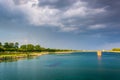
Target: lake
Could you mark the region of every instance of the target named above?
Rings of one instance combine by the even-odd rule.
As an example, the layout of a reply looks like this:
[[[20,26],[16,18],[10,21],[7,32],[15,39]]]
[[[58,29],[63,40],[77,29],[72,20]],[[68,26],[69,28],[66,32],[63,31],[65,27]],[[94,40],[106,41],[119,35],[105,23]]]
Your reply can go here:
[[[17,60],[19,61],[9,62],[4,62],[0,63],[0,80],[120,80],[120,54],[116,53],[114,53],[104,52],[101,57],[99,56],[98,58],[97,53],[93,52],[75,52],[77,53],[63,54],[53,54],[45,55],[31,59]]]

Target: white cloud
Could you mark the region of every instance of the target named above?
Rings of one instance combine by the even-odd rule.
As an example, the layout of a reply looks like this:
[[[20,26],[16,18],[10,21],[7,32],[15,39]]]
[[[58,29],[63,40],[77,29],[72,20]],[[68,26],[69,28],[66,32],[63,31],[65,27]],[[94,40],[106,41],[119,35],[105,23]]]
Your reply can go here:
[[[90,29],[94,29],[92,30],[97,29],[102,29],[106,28],[106,25],[102,24],[94,24],[96,25],[92,25],[87,28]]]
[[[68,17],[73,17],[77,16],[78,17],[86,17],[94,15],[98,15],[100,13],[106,12],[105,8],[98,8],[94,9],[87,7],[88,2],[87,4],[87,2],[83,2],[80,1],[76,2],[76,3],[71,6],[73,7],[71,7],[63,14]]]
[[[58,20],[59,20],[57,16],[57,15],[59,12],[59,10],[55,9],[53,9],[47,6],[45,7],[38,7],[38,5],[39,1],[37,0],[29,0],[26,4],[18,5],[14,5],[12,6],[16,8],[13,10],[20,10],[25,16],[26,14],[26,19],[28,20],[30,24],[33,24],[38,26],[45,25],[56,25]]]
[[[19,4],[20,5],[16,4],[16,0],[3,0],[5,1],[0,1],[0,3],[3,2],[3,3],[5,6],[5,7],[9,8],[11,12],[15,12],[19,11],[20,12],[24,15],[25,15],[25,19],[31,24],[39,26],[47,25],[59,27],[61,30],[69,32],[67,31],[74,31],[80,28],[81,23],[78,24],[78,26],[73,26],[71,25],[76,25],[76,24],[72,22],[73,19],[75,21],[78,20],[71,17],[75,17],[82,18],[80,17],[86,18],[90,16],[97,15],[105,12],[106,11],[105,8],[96,8],[94,9],[87,6],[88,4],[87,2],[83,2],[79,0],[75,3],[68,8],[70,9],[61,10],[56,8],[52,8],[48,6],[38,6],[39,2],[40,1],[44,1],[42,0],[17,0],[17,4],[18,2]],[[101,25],[93,25],[88,28],[92,29],[98,29],[103,28],[106,26],[99,24]],[[58,0],[49,0],[52,2],[56,2]],[[65,25],[69,22],[67,21],[69,21],[71,22],[67,25]],[[46,1],[48,0],[43,0]]]

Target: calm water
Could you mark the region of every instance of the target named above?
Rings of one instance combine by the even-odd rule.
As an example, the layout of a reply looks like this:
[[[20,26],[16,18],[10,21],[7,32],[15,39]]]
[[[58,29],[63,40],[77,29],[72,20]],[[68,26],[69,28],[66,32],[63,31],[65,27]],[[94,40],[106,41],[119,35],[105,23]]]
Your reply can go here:
[[[67,54],[53,55],[55,54],[49,55],[44,55],[40,57],[32,59],[18,60],[20,61],[14,62],[4,62],[0,63],[0,80],[120,80],[120,54],[112,53],[103,53],[101,57],[98,57],[96,53],[91,52],[87,52],[85,53],[81,53]]]

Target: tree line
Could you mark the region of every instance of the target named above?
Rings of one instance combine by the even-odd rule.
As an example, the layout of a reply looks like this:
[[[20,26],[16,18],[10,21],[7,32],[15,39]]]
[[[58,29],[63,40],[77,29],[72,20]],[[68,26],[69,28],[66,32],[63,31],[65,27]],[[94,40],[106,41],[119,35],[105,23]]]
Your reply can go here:
[[[65,50],[61,49],[53,49],[41,47],[40,45],[27,44],[19,45],[19,43],[18,42],[12,43],[14,42],[6,42],[2,44],[0,41],[0,52],[41,52],[45,51],[50,52],[63,51],[73,51],[71,50],[63,49]]]
[[[120,51],[120,48],[113,48],[112,51]]]

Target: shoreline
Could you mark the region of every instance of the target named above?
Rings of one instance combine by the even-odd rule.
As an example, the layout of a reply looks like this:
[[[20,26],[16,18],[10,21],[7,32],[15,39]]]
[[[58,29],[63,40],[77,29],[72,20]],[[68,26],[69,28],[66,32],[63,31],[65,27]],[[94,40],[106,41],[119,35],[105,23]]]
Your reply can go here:
[[[15,60],[16,61],[20,59],[23,59],[32,57],[36,57],[44,55],[53,53],[58,54],[71,53],[73,53],[73,51],[66,51],[62,52],[0,52],[0,62],[5,62],[10,60],[10,61],[14,60],[13,61]]]
[[[33,52],[27,53],[29,52],[25,53],[21,53],[17,52],[15,53],[9,52],[11,53],[7,53],[3,52],[5,53],[0,53],[0,62],[4,62],[5,60],[5,62],[10,60],[10,61],[14,60],[12,61],[16,60],[16,61],[20,59],[23,59],[32,57],[36,57],[41,56],[49,53],[47,52]]]
[[[57,52],[0,52],[0,62],[3,62],[7,60],[14,60],[15,59],[16,60],[28,58],[32,57],[36,57],[48,54],[67,54],[71,53],[78,52],[78,51],[59,51]],[[120,51],[103,51],[105,52],[109,52],[120,53]],[[81,51],[79,51],[79,52],[83,52]]]

